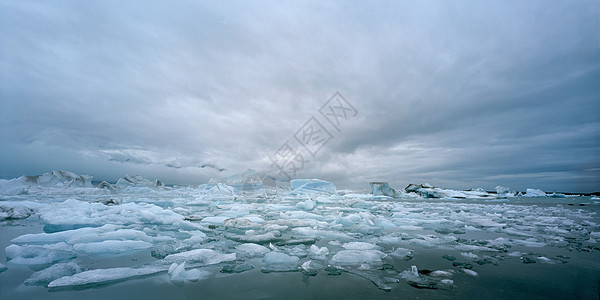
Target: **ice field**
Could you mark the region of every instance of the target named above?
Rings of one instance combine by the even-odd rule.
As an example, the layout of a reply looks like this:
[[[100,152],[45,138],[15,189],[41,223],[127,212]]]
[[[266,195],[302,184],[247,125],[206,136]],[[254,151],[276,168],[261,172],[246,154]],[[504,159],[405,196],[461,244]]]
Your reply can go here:
[[[600,198],[546,193],[532,188],[521,194],[499,186],[495,194],[481,190],[457,191],[438,188],[425,184],[396,189],[385,183],[367,183],[356,191],[338,191],[333,183],[321,180],[299,179],[280,187],[264,186],[255,172],[249,170],[223,180],[210,182],[196,187],[172,187],[136,176],[126,176],[114,184],[103,182],[93,186],[90,177],[61,171],[0,181],[0,288],[0,299],[39,298],[75,299],[83,297],[94,299],[143,297],[148,298],[281,298],[361,297],[380,298],[453,298],[458,297],[515,298],[597,298],[600,275]]]

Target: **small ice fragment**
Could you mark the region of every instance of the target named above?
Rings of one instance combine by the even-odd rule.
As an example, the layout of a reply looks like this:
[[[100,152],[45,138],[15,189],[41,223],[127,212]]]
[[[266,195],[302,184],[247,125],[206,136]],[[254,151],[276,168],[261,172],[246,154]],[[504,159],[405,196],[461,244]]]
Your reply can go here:
[[[407,261],[413,258],[413,250],[408,249],[404,248],[398,248],[393,251],[394,252],[389,253],[390,256],[402,259]]]
[[[452,277],[453,275],[453,273],[448,271],[439,270],[433,271],[427,275],[434,277]]]
[[[371,268],[371,266],[367,264],[361,264],[358,268],[358,270],[370,270]]]
[[[308,271],[310,268],[310,266],[311,260],[309,260],[305,262],[301,265],[301,267],[304,271]]]
[[[319,248],[319,247],[313,244],[309,249],[308,256],[314,259],[324,260],[326,259],[328,254],[329,254],[329,250],[327,247],[323,247]]]
[[[182,264],[173,263],[169,268],[168,274],[171,282],[178,286],[182,286],[186,280],[191,281],[197,281],[206,278],[211,274],[207,271],[197,269],[185,270],[185,262],[181,263]]]
[[[554,261],[546,257],[540,256],[536,258],[538,261],[545,263],[552,264],[554,263]]]
[[[474,277],[477,277],[478,275],[478,273],[477,272],[470,269],[462,269],[463,272]]]
[[[442,288],[451,288],[453,285],[453,280],[449,279],[442,279],[441,281],[440,279],[439,286]]]
[[[0,263],[0,273],[6,271],[7,269],[8,268],[4,265]]]

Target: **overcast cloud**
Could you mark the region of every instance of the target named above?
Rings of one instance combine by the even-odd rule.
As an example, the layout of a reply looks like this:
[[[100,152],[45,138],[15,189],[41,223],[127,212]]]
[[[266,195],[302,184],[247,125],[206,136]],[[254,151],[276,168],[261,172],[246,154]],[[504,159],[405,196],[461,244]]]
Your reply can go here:
[[[173,183],[196,184],[249,169],[269,171],[271,156],[311,117],[322,119],[317,110],[338,90],[359,114],[344,121],[340,132],[328,128],[335,137],[304,165],[297,177],[320,178],[334,182],[340,188],[367,189],[369,181],[384,180],[401,189],[409,183],[425,183],[452,188],[509,186],[514,189],[541,188],[547,191],[599,191],[600,183],[600,2],[594,1],[342,1],[69,1],[0,1],[0,178],[8,178],[62,169],[113,181],[128,173]]]

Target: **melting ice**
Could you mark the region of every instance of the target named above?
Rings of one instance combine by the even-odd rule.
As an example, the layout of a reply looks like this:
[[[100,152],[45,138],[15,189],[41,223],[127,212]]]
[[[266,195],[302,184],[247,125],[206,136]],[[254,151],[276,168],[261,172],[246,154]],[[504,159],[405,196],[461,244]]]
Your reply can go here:
[[[19,221],[40,222],[44,231],[16,236],[4,248],[7,260],[0,265],[0,273],[16,266],[30,266],[35,272],[23,283],[53,288],[84,288],[150,276],[166,276],[177,286],[215,276],[215,265],[224,273],[235,274],[257,269],[263,272],[301,272],[313,276],[319,273],[331,275],[347,273],[370,281],[386,292],[403,283],[422,289],[452,289],[455,276],[479,277],[476,266],[510,259],[551,264],[561,262],[561,257],[545,257],[538,250],[548,246],[571,251],[598,251],[600,236],[598,217],[592,212],[559,203],[555,205],[521,205],[511,200],[524,197],[568,197],[532,189],[520,194],[500,185],[493,194],[480,189],[460,191],[439,188],[426,184],[412,184],[404,189],[396,189],[384,182],[370,182],[371,193],[338,192],[333,183],[316,179],[296,179],[287,187],[265,187],[255,171],[249,170],[220,181],[214,180],[196,187],[167,187],[157,180],[150,180],[137,176],[125,176],[113,184],[102,182],[96,186],[91,185],[92,177],[61,171],[0,181],[0,226]],[[411,261],[428,248],[453,253],[439,258],[450,261],[453,268],[444,270],[420,270],[417,265],[407,269],[395,269],[394,263]],[[118,260],[121,266],[104,268],[90,263],[88,258],[114,259],[142,253],[152,258],[143,262]],[[493,233],[494,238],[463,238],[477,232]]]

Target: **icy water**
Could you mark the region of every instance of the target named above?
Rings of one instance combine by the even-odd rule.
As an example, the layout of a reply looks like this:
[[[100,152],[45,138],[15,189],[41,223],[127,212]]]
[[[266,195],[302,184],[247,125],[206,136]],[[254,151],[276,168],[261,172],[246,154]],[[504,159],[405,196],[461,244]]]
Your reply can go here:
[[[0,196],[0,205],[4,212],[23,211],[0,222],[0,260],[7,269],[0,273],[0,299],[361,299],[598,299],[600,278],[600,199],[589,197],[550,198],[515,197],[489,200],[408,198],[394,199],[363,194],[329,195],[319,194],[303,195],[281,192],[230,193],[224,186],[210,191],[187,188],[163,188],[133,187],[116,193],[93,188],[53,189],[30,190],[26,195]]]

